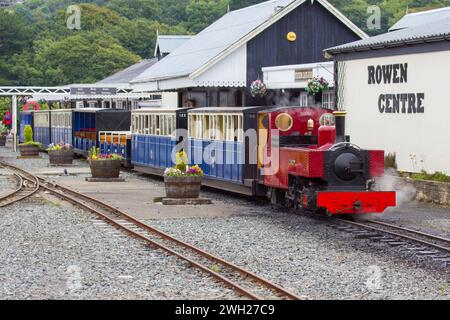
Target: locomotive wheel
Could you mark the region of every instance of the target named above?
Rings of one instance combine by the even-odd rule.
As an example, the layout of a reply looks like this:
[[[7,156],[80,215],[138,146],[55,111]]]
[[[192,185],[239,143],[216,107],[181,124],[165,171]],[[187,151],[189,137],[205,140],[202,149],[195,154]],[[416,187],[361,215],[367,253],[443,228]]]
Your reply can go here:
[[[268,197],[271,202],[271,204],[276,205],[285,205],[285,197],[284,192],[280,191],[282,190],[271,188],[269,188],[268,193]]]
[[[331,212],[325,208],[319,208],[318,210],[317,208],[317,213],[321,215],[328,216],[326,217],[331,217],[333,216]]]

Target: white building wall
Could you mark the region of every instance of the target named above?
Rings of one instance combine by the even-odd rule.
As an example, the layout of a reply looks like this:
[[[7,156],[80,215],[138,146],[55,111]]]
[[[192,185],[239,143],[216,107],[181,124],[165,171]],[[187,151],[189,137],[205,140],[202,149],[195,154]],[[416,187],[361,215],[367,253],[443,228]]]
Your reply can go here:
[[[343,79],[343,94],[342,107],[348,111],[347,129],[352,138],[353,142],[365,148],[378,148],[397,154],[398,169],[402,171],[413,172],[424,170],[430,173],[441,171],[450,174],[450,71],[450,51],[437,52],[347,61],[346,60]],[[381,94],[402,94],[404,93],[415,94],[424,93],[423,105],[425,113],[381,113],[379,109],[379,98]],[[407,83],[375,84],[369,84],[368,67],[380,65],[401,64],[408,63]]]
[[[194,80],[196,86],[203,87],[246,87],[247,65],[247,45],[245,44],[238,49],[196,78]]]
[[[162,108],[171,109],[177,108],[178,106],[178,93],[174,92],[163,92],[162,95]]]

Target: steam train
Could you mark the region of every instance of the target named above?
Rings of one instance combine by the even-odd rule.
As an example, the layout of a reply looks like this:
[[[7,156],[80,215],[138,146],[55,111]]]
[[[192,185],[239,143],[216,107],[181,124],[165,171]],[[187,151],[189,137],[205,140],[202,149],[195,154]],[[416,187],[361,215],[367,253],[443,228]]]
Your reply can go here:
[[[89,141],[106,152],[127,154],[136,171],[162,176],[165,168],[172,166],[175,152],[181,150],[187,151],[191,163],[199,164],[205,174],[204,185],[219,189],[252,196],[266,196],[273,202],[296,208],[323,212],[330,215],[382,213],[389,207],[396,205],[396,192],[373,192],[373,179],[384,175],[384,152],[379,150],[364,150],[350,142],[350,137],[345,135],[345,113],[318,108],[288,107],[279,108],[257,107],[234,108],[156,109],[142,109],[120,114],[123,123],[131,123],[131,132],[105,132],[93,131],[96,123],[90,122],[89,130],[97,133],[97,137],[91,137]],[[87,121],[84,117],[72,116],[72,128],[83,128],[78,122]],[[71,135],[83,144],[83,137],[76,135],[77,129]],[[127,136],[125,140],[114,135]]]

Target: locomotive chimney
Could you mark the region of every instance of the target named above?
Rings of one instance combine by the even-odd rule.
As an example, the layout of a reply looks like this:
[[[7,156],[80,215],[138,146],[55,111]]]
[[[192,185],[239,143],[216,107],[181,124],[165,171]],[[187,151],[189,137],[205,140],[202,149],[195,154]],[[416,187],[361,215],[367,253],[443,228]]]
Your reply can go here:
[[[335,116],[336,140],[335,142],[338,143],[346,142],[346,128],[345,130],[346,118],[347,112],[343,111],[337,111],[332,114]]]

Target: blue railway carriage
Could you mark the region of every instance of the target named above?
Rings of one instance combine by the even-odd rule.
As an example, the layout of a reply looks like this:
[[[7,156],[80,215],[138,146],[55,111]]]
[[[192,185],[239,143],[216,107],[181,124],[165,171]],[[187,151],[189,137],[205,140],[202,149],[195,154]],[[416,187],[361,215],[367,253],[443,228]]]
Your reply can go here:
[[[73,144],[72,133],[72,118],[73,110],[69,109],[62,110],[51,110],[51,117],[50,121],[51,125],[51,142],[54,144],[64,143],[65,144]]]
[[[123,131],[127,132],[130,131],[131,121],[131,111],[115,109],[108,109],[86,108],[84,109],[74,109],[72,117],[73,117],[73,144],[75,153],[83,155],[88,155],[89,151],[92,147],[100,147],[99,136],[99,132],[107,132],[111,131],[116,132]]]
[[[253,107],[236,108],[232,107],[223,107],[221,108],[205,108],[193,109],[188,112],[188,139],[190,163],[199,164],[205,174],[204,185],[239,193],[250,195],[257,195],[258,189],[257,148],[258,111],[267,108]]]
[[[173,166],[174,151],[177,145],[183,149],[183,143],[187,142],[187,108],[173,109],[148,109],[136,110],[132,112],[132,164],[136,170],[159,175],[162,174],[165,168]],[[185,133],[183,135],[183,128]]]
[[[24,142],[24,131],[26,126],[29,125],[33,128],[33,114],[34,110],[29,110],[31,111],[24,111],[20,112],[19,117],[19,142],[22,143]]]
[[[42,148],[45,149],[52,143],[51,130],[51,112],[48,110],[42,110],[38,111],[33,111],[33,119],[34,129],[33,127],[34,135],[34,141],[42,143]]]

